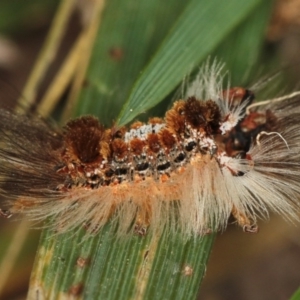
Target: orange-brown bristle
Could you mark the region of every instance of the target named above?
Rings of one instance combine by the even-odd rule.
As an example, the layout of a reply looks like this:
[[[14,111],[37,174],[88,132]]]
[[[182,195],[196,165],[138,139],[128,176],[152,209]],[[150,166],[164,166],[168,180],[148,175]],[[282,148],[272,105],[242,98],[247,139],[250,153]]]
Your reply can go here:
[[[122,140],[120,139],[116,139],[112,141],[111,145],[113,154],[119,158],[123,158],[125,157],[128,150],[127,148],[127,144]]]
[[[169,130],[166,129],[162,129],[159,133],[160,140],[161,142],[166,148],[170,149],[174,147],[176,143],[176,141],[175,137],[171,134]]]
[[[223,97],[224,99],[228,98],[234,106],[239,105],[242,101],[244,98],[246,94],[246,90],[243,88],[239,87],[235,87],[228,90],[224,90],[223,93]]]
[[[106,129],[103,134],[102,139],[100,141],[100,152],[102,158],[103,156],[103,159],[107,159],[110,155],[110,149],[111,135],[111,129]]]
[[[149,122],[147,123],[155,125],[156,124],[163,124],[164,123],[163,119],[162,119],[158,117],[152,117],[154,118],[149,118]]]
[[[21,211],[25,209],[23,208],[33,207],[35,204],[35,202],[34,202],[29,199],[24,199],[21,197],[17,199],[16,200],[14,204],[14,209],[17,210]]]
[[[165,118],[166,123],[166,127],[173,133],[176,134],[180,134],[184,132],[185,126],[185,114],[184,116],[185,101],[181,100],[180,101],[176,101],[173,106],[169,111],[167,111]]]
[[[149,149],[153,152],[156,153],[161,149],[161,144],[160,146],[159,138],[158,134],[149,134],[147,138],[148,142]]]
[[[229,100],[231,105],[236,106],[240,105],[243,101],[248,100],[249,100],[249,105],[254,99],[254,94],[250,90],[243,88],[239,87],[235,87],[228,90],[224,90],[223,93],[223,99],[227,99]]]
[[[261,125],[266,123],[266,115],[261,113],[256,112],[252,112],[252,113],[245,117],[245,118],[240,124],[240,126],[243,132],[248,132],[256,128]]]
[[[146,144],[146,142],[142,140],[138,139],[140,138],[135,138],[130,141],[130,150],[136,155],[141,155]]]
[[[65,135],[66,147],[71,153],[73,155],[83,163],[89,163],[93,162],[99,158],[100,154],[100,143],[104,136],[105,131],[103,126],[99,123],[98,119],[91,116],[85,116],[68,122],[64,129],[65,129]]]
[[[138,121],[134,122],[132,125],[131,123],[130,129],[137,129],[141,127],[141,126],[145,124],[141,123],[143,122]]]

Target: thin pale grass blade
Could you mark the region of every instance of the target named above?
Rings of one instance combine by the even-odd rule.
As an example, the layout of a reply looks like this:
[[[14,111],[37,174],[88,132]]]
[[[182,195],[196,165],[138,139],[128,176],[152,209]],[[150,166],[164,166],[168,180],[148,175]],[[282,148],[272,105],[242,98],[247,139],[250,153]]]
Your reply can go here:
[[[92,14],[90,16],[89,25],[86,29],[84,33],[84,42],[80,50],[84,55],[79,56],[79,57],[76,67],[74,79],[72,83],[70,93],[68,97],[67,104],[66,108],[62,117],[62,121],[66,120],[73,116],[73,112],[72,107],[74,107],[84,84],[84,81],[86,77],[86,72],[89,65],[92,52],[97,35],[99,25],[101,25],[102,13],[106,4],[106,0],[96,0],[94,2]]]
[[[27,220],[23,220],[18,226],[9,245],[5,254],[2,258],[0,266],[1,274],[2,274],[0,284],[0,295],[1,295],[6,284],[10,277],[15,264],[18,257],[21,252],[29,232],[29,225]],[[61,6],[61,13],[56,20],[56,26],[57,26],[64,27],[65,23],[68,18],[68,13],[70,13],[70,5],[72,5],[71,1]],[[55,50],[60,43],[60,39],[59,35],[52,34],[52,41],[55,40],[53,43],[49,42],[53,47],[48,47],[44,54],[46,56],[51,52],[52,57],[54,57]],[[1,11],[7,15],[11,14],[7,11],[10,9],[14,11],[14,13],[10,15],[16,16],[15,12],[16,12],[14,5],[7,3],[6,6],[2,4]],[[21,103],[22,101],[22,107],[26,108],[29,103],[29,97],[26,99],[22,96],[19,101]],[[44,57],[41,57],[40,62],[39,66],[45,65],[44,71],[48,67],[44,63],[46,61]],[[22,11],[24,15],[28,9],[32,8],[29,4],[22,9],[16,11]],[[3,17],[0,26],[1,28],[5,27],[5,23],[2,22],[8,18]],[[34,90],[38,83],[39,82],[34,81],[32,86]],[[10,22],[13,22],[13,18],[10,18]],[[61,35],[64,32],[60,29]],[[24,98],[26,102],[26,104],[24,103]]]
[[[22,93],[22,97],[19,98],[18,102],[22,108],[26,108],[33,104],[36,99],[36,95],[38,87],[44,77],[47,70],[51,64],[57,52],[58,48],[61,43],[64,34],[67,27],[67,23],[73,11],[76,1],[74,0],[63,0],[60,4],[59,8],[54,19],[50,30],[43,47],[40,53],[32,72]]]
[[[11,273],[13,269],[17,259],[19,255],[20,254],[25,242],[28,235],[29,227],[28,221],[27,220],[23,220],[18,226],[7,249],[5,254],[3,256],[0,265],[0,272],[1,276],[0,285],[0,297],[11,275]]]
[[[39,105],[38,110],[39,114],[45,116],[52,112],[70,83],[72,82],[72,86],[71,90],[62,119],[62,123],[66,121],[71,117],[72,112],[72,108],[76,104],[75,99],[78,99],[78,94],[81,90],[82,82],[85,77],[86,68],[89,62],[95,38],[100,21],[105,1],[103,0],[98,0],[89,4],[93,12],[87,23],[81,31],[60,69],[56,75]]]

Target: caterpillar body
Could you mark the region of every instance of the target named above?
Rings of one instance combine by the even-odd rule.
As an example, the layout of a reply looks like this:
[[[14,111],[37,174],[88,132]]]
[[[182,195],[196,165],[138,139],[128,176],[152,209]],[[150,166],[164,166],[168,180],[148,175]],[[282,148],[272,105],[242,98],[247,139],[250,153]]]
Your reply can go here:
[[[206,65],[187,91],[184,99],[176,101],[163,118],[151,118],[147,124],[135,122],[129,128],[119,127],[105,128],[94,116],[84,116],[68,122],[62,130],[52,127],[40,119],[34,119],[0,109],[0,170],[1,178],[0,193],[3,199],[0,212],[4,216],[22,213],[32,220],[41,221],[49,217],[55,217],[53,225],[60,233],[84,225],[90,230],[100,229],[109,221],[114,224],[119,235],[135,232],[141,234],[166,228],[170,230],[180,230],[187,236],[201,235],[213,230],[225,230],[230,216],[247,232],[257,232],[257,218],[267,218],[270,210],[281,214],[287,219],[298,220],[300,189],[300,151],[299,98],[292,95],[285,100],[259,105],[253,105],[254,94],[249,90],[237,87],[223,89],[219,66],[214,65],[209,69]]]

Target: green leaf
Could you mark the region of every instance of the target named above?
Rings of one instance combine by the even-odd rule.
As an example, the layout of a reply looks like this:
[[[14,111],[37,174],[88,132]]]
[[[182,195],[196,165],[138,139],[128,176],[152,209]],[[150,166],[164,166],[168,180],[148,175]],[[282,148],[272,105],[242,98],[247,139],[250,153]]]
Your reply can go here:
[[[233,29],[238,27],[246,17],[250,15],[261,2],[260,0],[252,0],[244,2],[238,0],[224,1],[213,0],[209,1],[201,0],[193,0],[182,14],[170,33],[138,80],[135,84],[131,93],[118,118],[117,124],[122,125],[127,123],[137,116],[158,103],[172,91],[186,75],[190,73],[191,69],[213,52],[216,47]]]
[[[82,231],[72,236],[68,234],[53,237],[53,232],[43,232],[42,241],[37,258],[40,263],[38,269],[37,266],[32,274],[30,296],[37,293],[47,300],[58,296],[65,297],[76,294],[77,289],[82,289],[82,298],[87,299],[181,299],[185,296],[192,300],[197,295],[199,283],[204,275],[206,262],[214,239],[213,235],[186,241],[180,234],[173,235],[153,236],[149,235],[145,237],[135,236],[129,238],[114,240],[108,225],[97,238],[93,237],[86,238],[86,232]]]

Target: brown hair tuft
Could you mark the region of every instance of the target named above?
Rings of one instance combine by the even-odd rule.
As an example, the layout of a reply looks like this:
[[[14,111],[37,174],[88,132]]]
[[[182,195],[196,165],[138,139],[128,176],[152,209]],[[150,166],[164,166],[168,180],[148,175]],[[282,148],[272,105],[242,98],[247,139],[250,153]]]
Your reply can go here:
[[[100,154],[100,143],[104,136],[105,129],[99,122],[97,118],[90,116],[85,116],[68,122],[64,128],[65,132],[64,132],[66,143],[66,148],[78,159],[83,163],[91,163],[98,159]]]

